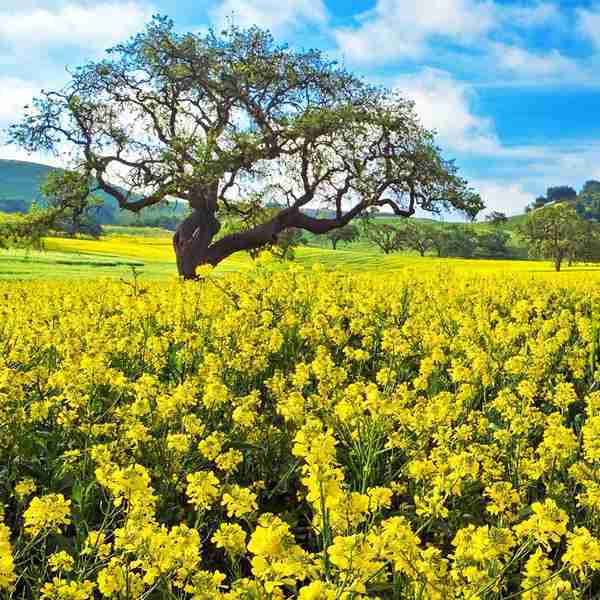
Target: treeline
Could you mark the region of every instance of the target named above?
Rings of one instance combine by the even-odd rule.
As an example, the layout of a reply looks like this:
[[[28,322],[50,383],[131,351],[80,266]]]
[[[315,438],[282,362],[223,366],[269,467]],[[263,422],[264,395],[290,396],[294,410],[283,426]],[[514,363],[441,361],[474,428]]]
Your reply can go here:
[[[583,219],[588,220],[600,221],[600,181],[594,180],[589,180],[584,185],[579,193],[573,188],[565,185],[561,186],[549,187],[545,195],[538,196],[533,203],[525,208],[527,212],[557,203],[561,202],[565,202],[572,206],[577,214]]]
[[[441,257],[454,257],[471,258],[475,257],[490,258],[506,258],[513,257],[512,251],[509,247],[510,233],[498,226],[493,225],[483,228],[468,224],[449,224],[439,225],[409,221],[402,222],[396,225],[378,222],[376,218],[365,222],[362,227],[364,238],[377,247],[386,254],[405,250],[416,251],[422,256],[432,254]]]

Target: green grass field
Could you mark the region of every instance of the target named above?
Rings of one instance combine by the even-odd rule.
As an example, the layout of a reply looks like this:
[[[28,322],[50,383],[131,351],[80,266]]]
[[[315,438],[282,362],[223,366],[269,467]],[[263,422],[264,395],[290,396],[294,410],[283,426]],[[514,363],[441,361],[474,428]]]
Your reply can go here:
[[[0,250],[0,279],[69,279],[92,278],[130,278],[135,270],[143,279],[166,279],[176,277],[176,272],[170,234],[162,230],[146,228],[116,228],[100,240],[62,238],[47,238],[44,251]],[[358,272],[388,273],[408,268],[420,270],[453,270],[479,272],[554,273],[550,261],[461,259],[426,257],[422,258],[411,253],[396,253],[387,256],[376,250],[361,244],[340,245],[336,251],[326,247],[301,247],[296,250],[296,263],[308,267],[322,263],[325,267]],[[255,264],[246,253],[237,253],[218,265],[217,273],[250,270]],[[577,264],[572,267],[564,267],[564,272],[577,272],[586,273],[596,277],[600,276],[600,266]]]

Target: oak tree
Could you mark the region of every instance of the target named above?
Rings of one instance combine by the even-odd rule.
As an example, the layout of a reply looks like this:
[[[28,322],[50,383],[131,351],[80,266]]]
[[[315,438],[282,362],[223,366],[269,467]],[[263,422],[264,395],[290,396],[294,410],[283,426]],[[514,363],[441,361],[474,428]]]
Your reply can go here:
[[[108,51],[107,58],[76,68],[64,90],[44,91],[31,105],[24,120],[11,128],[11,140],[30,151],[67,151],[72,166],[92,175],[102,191],[114,198],[122,209],[139,211],[173,196],[188,201],[191,210],[172,238],[179,274],[192,279],[199,264],[215,265],[233,253],[275,243],[281,232],[294,227],[320,235],[343,226],[371,207],[386,207],[398,216],[409,217],[419,208],[432,212],[453,208],[474,216],[483,206],[480,198],[457,173],[455,164],[443,158],[431,133],[422,127],[410,102],[394,92],[367,84],[315,50],[299,51],[277,43],[268,32],[255,27],[245,30],[231,26],[221,33],[178,33],[170,19],[156,16],[140,34]],[[271,219],[219,237],[221,209],[247,216],[247,197],[252,194],[281,207]],[[307,214],[305,207],[329,208],[333,215],[322,219]]]
[[[351,243],[357,240],[360,236],[359,229],[353,224],[349,223],[349,224],[333,230],[326,234],[326,236],[332,244],[332,248],[335,250],[339,242]]]
[[[577,214],[574,208],[566,203],[557,203],[530,212],[526,222],[519,229],[519,233],[528,245],[531,254],[544,258],[548,258],[552,260],[556,271],[560,271],[564,259],[574,260],[581,243],[582,231],[585,223]]]

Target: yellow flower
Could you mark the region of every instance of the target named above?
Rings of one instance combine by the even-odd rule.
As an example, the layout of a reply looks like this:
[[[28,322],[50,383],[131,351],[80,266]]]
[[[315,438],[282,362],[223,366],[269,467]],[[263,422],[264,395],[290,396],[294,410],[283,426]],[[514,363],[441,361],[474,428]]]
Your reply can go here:
[[[217,531],[211,538],[213,542],[219,548],[223,548],[227,554],[234,556],[243,554],[246,549],[246,533],[238,524],[232,524],[222,523]]]
[[[186,492],[190,502],[197,510],[201,511],[208,510],[219,496],[219,480],[211,470],[193,473],[187,475],[187,484]]]
[[[14,488],[15,494],[19,500],[23,500],[27,496],[35,492],[37,488],[37,486],[34,480],[30,478],[26,478],[17,483]]]
[[[10,529],[4,524],[0,522],[0,590],[5,590],[7,591],[12,589],[16,580],[15,565],[10,542]]]
[[[227,515],[230,517],[244,517],[258,509],[256,494],[247,488],[241,487],[237,485],[231,485],[223,495],[221,504],[227,508]]]
[[[86,580],[82,582],[76,581],[67,581],[55,576],[52,581],[45,584],[41,590],[41,600],[87,600],[93,598],[93,593],[96,586],[94,582]]]
[[[340,597],[338,589],[332,585],[332,584],[317,580],[301,588],[298,595],[298,600],[336,600]]]
[[[243,460],[243,454],[239,450],[233,449],[228,450],[228,451],[217,456],[215,460],[215,464],[219,470],[223,471],[228,474],[234,471],[237,467]]]
[[[547,549],[550,547],[550,542],[559,542],[562,537],[566,534],[567,530],[568,515],[562,509],[558,508],[554,500],[550,499],[546,499],[543,503],[537,502],[533,503],[531,507],[533,514],[526,520],[519,524],[514,526],[514,530],[517,535],[521,537],[529,537]]]
[[[60,551],[53,554],[48,558],[48,564],[52,571],[59,572],[61,571],[66,572],[70,572],[73,568],[75,561],[71,555],[64,551]]]
[[[49,494],[47,495],[33,498],[28,508],[24,513],[25,530],[30,536],[34,537],[43,532],[58,532],[61,526],[70,524],[70,509],[71,501],[65,499],[62,494]]]
[[[576,527],[573,533],[567,533],[567,549],[562,557],[563,562],[569,566],[569,570],[583,577],[594,572],[597,572],[600,567],[600,540],[592,536],[588,529],[584,527]]]

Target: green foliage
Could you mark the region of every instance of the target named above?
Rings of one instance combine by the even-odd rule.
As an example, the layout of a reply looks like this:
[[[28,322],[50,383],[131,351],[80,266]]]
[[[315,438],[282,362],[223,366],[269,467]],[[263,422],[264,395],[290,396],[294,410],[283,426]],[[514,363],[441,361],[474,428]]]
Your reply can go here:
[[[434,246],[434,239],[438,230],[435,226],[427,224],[419,224],[412,222],[406,222],[401,225],[399,229],[399,240],[400,247],[418,251],[422,257]]]
[[[386,223],[381,223],[375,219],[364,222],[364,235],[367,240],[376,246],[385,254],[389,254],[402,249],[402,242],[399,229],[393,225]]]
[[[510,234],[496,226],[492,231],[483,231],[477,232],[477,253],[482,256],[489,257],[505,257],[509,254],[507,246],[510,239]]]
[[[82,233],[98,237],[101,232],[101,227],[96,218],[97,209],[102,205],[102,200],[92,194],[95,188],[93,179],[85,172],[54,170],[49,173],[41,188],[46,205],[60,214],[53,224],[54,228],[73,236]]]
[[[271,246],[271,252],[277,257],[283,260],[294,260],[295,256],[294,248],[303,245],[307,243],[302,230],[295,228],[289,228],[278,234],[276,243]]]
[[[360,232],[357,226],[353,224],[349,224],[339,228],[335,229],[326,234],[334,250],[336,249],[338,242],[351,243],[357,240],[360,236]]]
[[[492,224],[497,226],[504,225],[508,222],[508,218],[505,213],[498,211],[493,211],[488,215],[486,217],[486,221]]]
[[[44,208],[38,207],[34,202],[27,214],[12,214],[7,217],[0,220],[0,248],[26,248],[41,249],[43,246],[43,239],[54,226],[61,215],[60,211],[54,208]]]
[[[519,228],[520,235],[527,242],[531,255],[552,259],[556,271],[560,270],[562,264],[565,259],[576,260],[584,254],[586,245],[589,241],[589,236],[597,237],[596,226],[586,226],[585,222],[579,217],[575,209],[567,203],[559,203],[530,212],[527,222]]]

